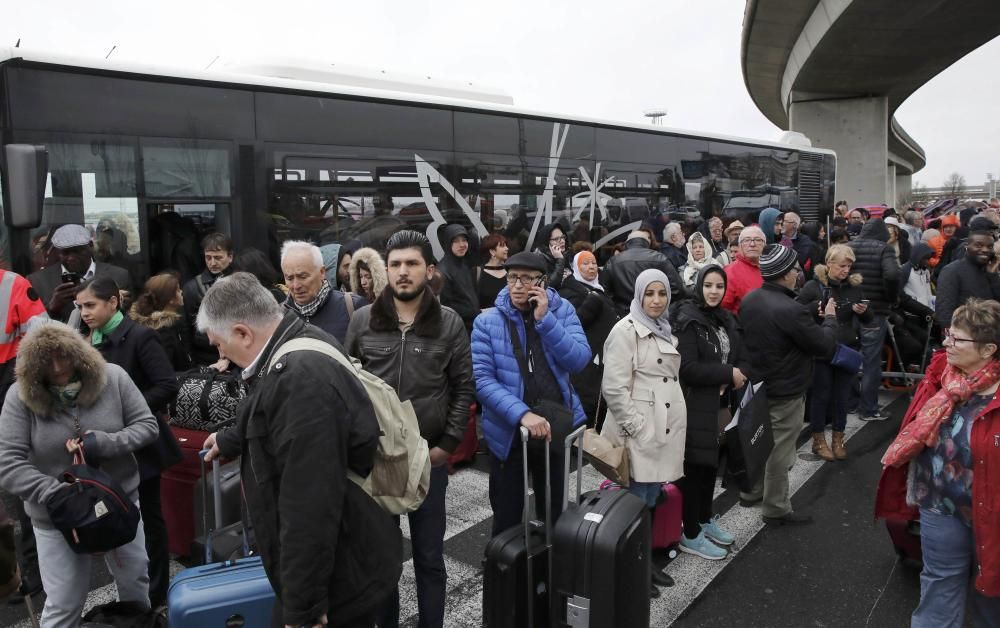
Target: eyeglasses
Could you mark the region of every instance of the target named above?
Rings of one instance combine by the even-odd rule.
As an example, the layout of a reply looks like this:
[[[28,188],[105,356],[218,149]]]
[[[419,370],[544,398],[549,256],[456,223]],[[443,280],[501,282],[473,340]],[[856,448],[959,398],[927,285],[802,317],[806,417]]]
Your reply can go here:
[[[507,284],[512,287],[515,286],[519,283],[524,286],[528,287],[540,285],[540,282],[543,276],[539,275],[525,276],[513,274],[508,274],[506,277]]]
[[[978,341],[974,339],[962,338],[954,336],[949,332],[947,332],[942,342],[945,344],[957,345],[957,344],[965,342],[970,343],[977,343]]]
[[[760,245],[765,243],[765,240],[762,238],[746,238],[741,241],[741,243]]]
[[[558,236],[553,238],[552,238],[548,241],[551,243],[563,242],[567,241],[565,236]]]

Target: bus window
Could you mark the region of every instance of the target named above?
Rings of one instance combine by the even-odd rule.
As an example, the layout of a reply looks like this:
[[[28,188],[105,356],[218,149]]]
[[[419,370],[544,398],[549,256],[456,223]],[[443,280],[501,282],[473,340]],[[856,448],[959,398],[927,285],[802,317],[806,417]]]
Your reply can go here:
[[[231,158],[231,144],[227,142],[188,140],[149,139],[143,138],[141,142],[145,196],[151,198],[228,198],[232,196]]]

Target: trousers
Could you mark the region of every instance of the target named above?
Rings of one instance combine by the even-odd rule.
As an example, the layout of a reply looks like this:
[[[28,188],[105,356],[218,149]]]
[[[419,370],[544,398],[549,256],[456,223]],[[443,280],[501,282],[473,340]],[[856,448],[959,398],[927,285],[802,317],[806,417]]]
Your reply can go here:
[[[756,501],[762,497],[761,514],[766,517],[781,517],[792,512],[789,490],[789,472],[796,460],[796,439],[801,431],[804,420],[805,397],[798,397],[793,399],[767,400],[774,441],[774,446],[765,466],[764,476],[755,484],[752,493],[741,493],[741,497],[746,500]]]

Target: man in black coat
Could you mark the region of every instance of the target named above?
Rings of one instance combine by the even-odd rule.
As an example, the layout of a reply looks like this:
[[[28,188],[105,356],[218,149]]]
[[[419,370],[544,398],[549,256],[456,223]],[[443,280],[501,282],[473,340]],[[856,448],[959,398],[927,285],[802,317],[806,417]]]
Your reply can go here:
[[[475,397],[469,337],[462,320],[455,311],[440,304],[431,291],[428,282],[433,273],[433,259],[430,244],[424,234],[405,229],[393,235],[386,244],[388,284],[374,303],[361,309],[352,320],[347,335],[346,348],[351,355],[360,359],[365,369],[381,378],[395,389],[402,401],[412,401],[420,426],[421,436],[427,439],[432,466],[429,489],[425,500],[417,510],[408,514],[419,614],[419,625],[443,626],[447,588],[447,576],[444,559],[444,542],[446,530],[446,492],[448,481],[448,458],[461,441],[468,426],[469,409]],[[398,596],[389,602],[381,625],[398,625]]]
[[[400,531],[389,515],[347,475],[349,470],[365,478],[372,471],[379,435],[379,424],[368,396],[356,376],[331,357],[315,351],[294,351],[273,359],[284,343],[296,338],[318,339],[340,350],[337,340],[289,312],[285,313],[267,289],[248,273],[234,273],[208,289],[198,315],[198,326],[225,357],[242,368],[250,390],[234,427],[212,434],[203,445],[211,451],[205,459],[241,457],[244,494],[264,568],[276,595],[273,620],[276,625],[358,627],[369,628],[401,574],[402,544]]]
[[[866,221],[857,239],[848,244],[857,256],[852,270],[863,275],[862,291],[874,315],[870,324],[863,325],[861,329],[861,352],[863,356],[863,367],[858,412],[862,420],[884,420],[889,417],[880,412],[878,405],[878,393],[881,381],[881,355],[888,327],[887,318],[890,309],[897,304],[899,297],[899,264],[893,248],[887,244],[889,240],[889,231],[880,217]]]
[[[211,233],[204,237],[201,243],[206,268],[197,276],[187,281],[182,288],[184,314],[191,331],[190,337],[192,341],[191,356],[195,365],[209,365],[219,360],[218,352],[210,344],[206,336],[197,330],[196,317],[203,298],[208,289],[219,279],[232,273],[232,265],[234,257],[233,241],[227,235],[220,233]]]
[[[131,280],[127,270],[114,265],[97,262],[93,259],[93,244],[88,230],[80,225],[71,224],[63,226],[56,230],[51,239],[51,244],[58,252],[60,264],[52,264],[26,277],[45,306],[51,319],[66,322],[73,310],[73,298],[80,284],[97,276],[110,276],[118,285],[120,289],[126,292],[131,292]]]
[[[624,250],[607,262],[601,279],[606,291],[612,298],[620,316],[626,316],[634,296],[634,287],[636,279],[641,272],[650,268],[661,270],[669,279],[672,303],[679,303],[686,295],[683,282],[677,270],[663,254],[650,248],[649,234],[643,231],[634,231],[629,234]]]
[[[821,326],[816,324],[809,309],[795,300],[794,288],[801,272],[795,251],[781,245],[768,245],[760,258],[760,269],[764,282],[761,288],[748,294],[742,301],[739,314],[744,327],[744,341],[750,358],[752,383],[763,381],[774,440],[774,447],[767,462],[764,475],[749,493],[741,493],[741,504],[751,505],[762,501],[761,511],[766,524],[793,525],[812,522],[811,517],[794,514],[791,506],[788,474],[796,459],[796,439],[801,431],[805,413],[805,394],[813,379],[813,358],[832,358],[836,345],[836,304],[833,299],[828,300],[823,311],[824,319]]]
[[[984,299],[1000,299],[1000,276],[997,272],[1000,264],[993,250],[994,239],[992,222],[987,219],[982,224],[976,219],[967,241],[965,257],[949,263],[941,272],[938,280],[935,307],[937,321],[944,328],[949,328],[954,311],[972,297]]]

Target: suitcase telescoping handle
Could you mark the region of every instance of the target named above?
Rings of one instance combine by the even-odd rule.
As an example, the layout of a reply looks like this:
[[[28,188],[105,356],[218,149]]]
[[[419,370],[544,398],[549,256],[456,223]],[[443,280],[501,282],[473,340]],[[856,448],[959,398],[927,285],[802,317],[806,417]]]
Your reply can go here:
[[[209,450],[205,448],[198,453],[201,464],[202,477],[203,523],[203,528],[205,535],[205,564],[213,563],[211,549],[213,536],[223,527],[221,473],[220,463],[217,456],[212,462],[212,475],[213,479],[212,486],[214,509],[214,527],[210,529],[208,522],[208,475],[205,458]],[[244,557],[250,556],[249,542],[247,537],[248,533],[245,525],[242,534],[242,548]]]
[[[585,423],[567,436],[564,443],[565,450],[564,461],[564,485],[562,510],[566,510],[568,506],[569,494],[570,464],[570,451],[574,441],[577,441],[577,476],[576,481],[577,489],[576,503],[579,504],[582,496],[583,454],[583,437],[587,427]]]
[[[531,555],[529,482],[528,445],[530,434],[526,427],[521,426],[520,431],[522,446],[524,495],[523,522],[525,540],[527,599],[527,606],[528,628],[532,627],[534,623],[534,599],[535,593]],[[548,439],[543,439],[544,445],[545,471],[545,521],[544,525],[548,564],[548,579],[552,577],[552,568],[551,535],[552,521],[550,447]],[[546,583],[546,589],[551,590],[550,583]]]

